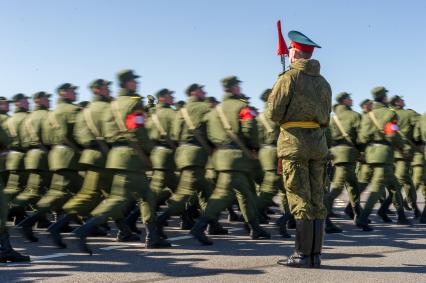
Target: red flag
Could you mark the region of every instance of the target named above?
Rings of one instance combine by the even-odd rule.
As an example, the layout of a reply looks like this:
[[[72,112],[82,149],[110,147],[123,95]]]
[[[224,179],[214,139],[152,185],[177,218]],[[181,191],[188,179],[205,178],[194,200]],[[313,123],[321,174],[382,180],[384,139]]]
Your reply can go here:
[[[285,41],[282,34],[281,29],[281,24],[280,19],[277,23],[278,33],[278,46],[277,55],[289,55],[289,51]]]

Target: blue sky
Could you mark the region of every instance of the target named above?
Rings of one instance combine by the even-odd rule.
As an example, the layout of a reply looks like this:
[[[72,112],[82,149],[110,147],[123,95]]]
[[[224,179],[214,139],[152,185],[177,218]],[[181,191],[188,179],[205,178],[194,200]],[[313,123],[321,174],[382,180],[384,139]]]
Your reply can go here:
[[[420,112],[426,111],[425,87],[426,73],[426,1],[336,1],[258,1],[250,0],[182,1],[162,0],[150,1],[48,0],[30,1],[16,0],[12,1],[0,0],[0,32],[2,43],[0,47],[0,95],[8,97],[20,92],[30,95],[39,90],[53,92],[58,85],[65,82],[70,82],[79,86],[79,100],[90,100],[88,84],[97,77],[114,81],[114,93],[117,87],[115,75],[119,69],[130,68],[143,76],[140,80],[140,93],[145,96],[165,87],[176,91],[177,99],[184,99],[184,88],[194,82],[204,84],[209,95],[222,98],[220,79],[228,75],[238,75],[243,82],[242,87],[244,93],[251,97],[254,105],[264,108],[258,96],[264,89],[272,86],[282,67],[276,54],[277,42],[276,20],[281,19],[285,38],[288,43],[287,31],[298,30],[306,34],[323,47],[314,53],[314,57],[320,60],[323,74],[331,84],[334,95],[341,91],[349,91],[357,104],[364,98],[370,97],[370,91],[374,86],[383,85],[389,89],[391,94],[403,95],[408,106]]]

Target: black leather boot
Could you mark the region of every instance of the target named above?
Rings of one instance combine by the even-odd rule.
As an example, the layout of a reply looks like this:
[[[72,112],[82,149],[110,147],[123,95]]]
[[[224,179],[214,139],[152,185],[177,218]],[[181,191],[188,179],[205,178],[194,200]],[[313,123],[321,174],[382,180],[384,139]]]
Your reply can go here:
[[[156,223],[153,221],[146,223],[146,231],[145,248],[153,249],[168,248],[172,246],[170,242],[169,242],[164,239],[162,239],[158,233]]]
[[[312,220],[296,220],[296,228],[295,249],[294,254],[290,256],[285,260],[278,261],[278,264],[284,265],[289,267],[310,268],[312,265],[312,259],[311,257],[313,248],[314,240],[314,224]]]
[[[162,239],[167,239],[167,236],[164,231],[164,224],[167,223],[167,220],[170,219],[170,214],[168,210],[166,210],[158,216],[156,220],[157,232]]]
[[[361,206],[360,204],[356,204],[354,208],[353,206],[354,215],[355,215],[354,219],[354,223],[357,227],[362,228],[362,230],[366,232],[373,231],[372,227],[369,224],[369,223],[368,219],[365,223],[361,221],[362,222],[358,222],[358,219],[360,219],[362,212]]]
[[[227,210],[229,214],[228,215],[228,221],[231,222],[243,222],[245,221],[243,216],[240,214],[236,213],[234,209],[231,207],[230,206]]]
[[[413,204],[414,218],[416,219],[420,217],[421,217],[422,212],[421,212],[416,203]]]
[[[79,247],[81,251],[89,254],[90,255],[94,254],[93,253],[89,246],[87,244],[87,236],[89,235],[93,228],[107,220],[106,217],[102,216],[98,216],[96,217],[92,217],[87,220],[83,225],[73,231],[73,234],[79,238]]]
[[[287,223],[290,217],[291,216],[287,213],[284,213],[276,222],[275,224],[278,226],[279,230],[279,234],[284,238],[291,238],[291,235],[288,233],[287,228]]]
[[[196,221],[196,222],[194,226],[190,231],[190,234],[203,245],[213,245],[213,242],[205,235],[205,231],[209,222],[209,221],[206,217],[202,216]]]
[[[392,223],[392,220],[388,217],[387,212],[389,209],[390,204],[392,203],[392,199],[389,197],[387,197],[381,204],[380,208],[378,209],[377,214],[382,219],[384,223]]]
[[[116,239],[117,242],[138,242],[140,241],[140,237],[135,233],[133,233],[129,226],[126,224],[126,220],[125,220],[119,219],[121,220],[115,220],[115,223],[119,231],[118,231]]]
[[[290,217],[287,223],[287,229],[296,229],[296,222],[293,215],[291,214],[290,213]]]
[[[354,219],[355,216],[353,208],[350,202],[349,202],[345,208],[344,212],[350,219]]]
[[[397,220],[397,224],[400,225],[411,225],[411,222],[407,219],[403,208],[401,208],[397,210],[398,219]]]
[[[419,222],[420,223],[422,224],[426,224],[426,205],[425,205],[422,212]]]
[[[325,232],[328,234],[338,233],[342,233],[343,231],[343,230],[332,222],[329,216],[327,216],[325,222]]]
[[[321,257],[322,247],[324,239],[324,231],[325,233],[324,226],[324,220],[314,220],[314,227],[313,246],[311,258],[312,260],[312,267],[315,268],[319,268],[321,264]]]
[[[228,234],[228,230],[223,227],[216,219],[215,221],[211,221],[209,225],[208,226],[207,230],[209,235],[226,235]]]
[[[24,207],[20,206],[16,206],[9,209],[9,216],[7,216],[11,219],[13,219],[14,225],[16,225],[23,221],[28,216],[26,212]]]
[[[187,210],[185,210],[182,214],[180,218],[180,229],[183,230],[189,230],[194,226],[195,222],[194,220],[191,216],[189,211]]]
[[[48,231],[54,243],[58,248],[62,248],[63,249],[67,247],[67,246],[63,241],[60,233],[61,233],[62,226],[63,227],[69,224],[69,222],[76,216],[72,214],[63,214],[58,218],[56,222],[52,224],[48,227]]]
[[[43,215],[38,219],[37,224],[37,228],[42,229],[47,229],[52,223],[52,222],[48,220],[47,215],[48,214],[45,214]]]
[[[136,205],[131,212],[129,214],[125,220],[125,224],[131,229],[131,231],[139,235],[140,233],[141,235],[141,230],[137,228],[137,222],[139,218],[140,214],[140,210]]]
[[[252,220],[248,222],[250,229],[250,235],[251,239],[255,240],[260,239],[271,239],[271,235],[260,226],[258,221]]]
[[[45,214],[41,212],[36,212],[32,215],[27,217],[22,221],[17,226],[21,232],[24,238],[31,242],[38,242],[38,238],[34,235],[33,228],[33,227],[38,220]]]
[[[23,255],[13,249],[10,243],[9,238],[9,234],[6,232],[4,232],[0,234],[0,246],[1,244],[0,253],[0,263],[13,262],[28,262],[30,261],[30,257],[26,255]]]

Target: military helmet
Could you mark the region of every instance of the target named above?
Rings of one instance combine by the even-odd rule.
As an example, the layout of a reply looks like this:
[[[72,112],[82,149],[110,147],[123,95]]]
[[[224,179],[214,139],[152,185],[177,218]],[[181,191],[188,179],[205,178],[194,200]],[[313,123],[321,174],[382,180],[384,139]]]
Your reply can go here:
[[[269,96],[272,91],[273,90],[269,88],[265,90],[264,90],[261,95],[260,98],[261,100],[265,102],[267,101]]]

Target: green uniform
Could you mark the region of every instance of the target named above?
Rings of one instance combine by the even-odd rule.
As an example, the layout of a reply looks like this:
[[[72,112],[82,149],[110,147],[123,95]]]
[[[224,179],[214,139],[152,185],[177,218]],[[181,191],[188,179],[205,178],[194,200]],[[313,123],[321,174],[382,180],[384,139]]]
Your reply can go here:
[[[411,177],[410,170],[412,158],[407,159],[406,157],[402,156],[399,151],[394,151],[395,163],[395,175],[398,181],[403,189],[405,193],[406,199],[408,203],[413,208],[417,209],[417,197],[415,187],[413,181]],[[403,135],[404,142],[406,140],[413,141],[413,133],[417,114],[413,111],[394,107],[392,110],[396,113],[400,130]],[[411,148],[410,144],[406,141],[404,146],[408,148],[407,150],[410,151],[410,158],[414,153],[415,148]]]
[[[51,172],[49,171],[48,160],[48,147],[42,137],[42,131],[47,131],[50,129],[42,129],[46,126],[44,123],[47,119],[49,111],[45,107],[36,106],[32,113],[27,116],[20,128],[20,134],[23,148],[25,148],[26,152],[24,161],[25,169],[28,173],[28,179],[24,191],[17,195],[11,204],[15,206],[25,207],[28,205],[35,205],[42,195],[44,195],[51,181]]]
[[[78,117],[74,131],[74,135],[78,143],[84,148],[81,154],[79,161],[80,166],[85,170],[84,180],[81,188],[78,193],[73,196],[64,206],[64,211],[69,214],[77,214],[81,216],[88,216],[93,209],[99,204],[104,197],[108,194],[111,183],[111,174],[105,168],[108,146],[102,138],[102,125],[104,113],[110,111],[110,99],[95,95],[88,107],[84,109]]]
[[[365,154],[366,163],[370,165],[372,172],[372,177],[370,185],[371,191],[363,212],[363,221],[370,214],[374,206],[384,192],[385,187],[389,190],[392,197],[392,201],[396,209],[403,212],[401,194],[400,190],[401,188],[393,172],[393,164],[394,160],[393,153],[395,144],[400,147],[402,146],[402,141],[397,133],[386,135],[377,129],[370,116],[365,115],[362,120],[359,135],[359,141],[366,145]],[[398,119],[395,112],[390,110],[383,103],[375,102],[372,111],[378,122],[381,129],[384,129],[385,125]]]
[[[143,111],[143,105],[140,96],[134,92],[128,91],[122,89],[115,101],[111,101],[111,109],[104,112],[104,121],[102,124],[102,132],[106,140],[112,147],[109,152],[106,163],[106,168],[112,176],[112,181],[111,190],[109,196],[92,211],[91,215],[97,217],[102,217],[106,220],[109,217],[116,219],[124,218],[124,213],[128,210],[128,206],[135,201],[142,201],[141,208],[142,221],[146,223],[154,219],[153,210],[156,206],[155,197],[150,189],[148,180],[145,173],[149,166],[148,160],[144,160],[138,153],[133,146],[139,147],[148,156],[152,149],[152,143],[148,137],[146,128],[144,127],[143,114],[137,115],[138,111]],[[134,141],[130,145],[130,140]]]
[[[179,146],[176,151],[175,158],[177,168],[181,173],[178,186],[176,191],[168,201],[168,210],[171,215],[180,214],[185,209],[185,205],[195,193],[203,197],[202,203],[205,204],[206,194],[206,190],[210,185],[205,178],[205,168],[208,157],[208,152],[203,147],[194,135],[194,131],[197,131],[198,136],[208,143],[205,124],[203,120],[204,116],[211,110],[208,104],[195,97],[189,97],[185,106],[189,117],[196,130],[191,130],[189,128],[184,119],[182,112],[177,113],[173,126],[172,137],[175,141],[179,142]]]
[[[55,211],[61,211],[63,206],[70,197],[77,192],[81,185],[81,177],[78,172],[80,168],[78,162],[80,155],[79,149],[73,135],[75,123],[80,110],[78,106],[63,98],[59,98],[56,108],[50,112],[45,122],[42,133],[43,140],[51,144],[52,148],[49,152],[48,157],[49,168],[53,173],[52,179],[49,189],[46,193],[37,203],[38,212],[46,212],[50,210]]]
[[[279,191],[283,191],[283,185],[281,176],[277,172],[278,161],[276,145],[280,130],[279,125],[267,117],[266,117],[265,113],[260,113],[257,119],[260,148],[258,156],[264,175],[263,180],[260,186],[257,201],[257,206],[260,212],[273,204],[273,198]],[[283,201],[282,207],[285,211],[286,204],[285,206],[286,201]],[[283,199],[286,199],[285,193],[284,195]]]
[[[4,186],[7,182],[7,179],[8,173],[6,170],[6,165],[7,151],[3,151],[0,155],[0,177]],[[10,118],[9,117],[7,114],[2,114],[4,113],[0,114],[0,128],[1,126],[4,131],[7,131],[7,127],[6,120]]]
[[[278,141],[278,157],[282,159],[284,184],[291,212],[297,220],[307,220],[326,219],[326,210],[323,202],[324,192],[325,168],[328,151],[325,133],[329,123],[331,108],[331,90],[329,84],[320,74],[320,63],[316,60],[310,60],[300,59],[291,65],[291,69],[280,76],[274,86],[268,100],[268,109],[267,113],[272,120],[281,125],[281,131]]]
[[[163,103],[158,103],[152,111],[151,117],[147,121],[146,127],[147,127],[150,139],[154,142],[155,146],[151,154],[151,160],[153,169],[151,183],[151,189],[155,194],[159,203],[166,201],[170,197],[172,192],[176,190],[178,182],[178,178],[175,174],[174,151],[174,143],[171,139],[172,126],[176,118],[176,112],[172,109],[170,105]],[[154,122],[154,114],[158,119],[160,127]]]
[[[335,115],[331,120],[330,124],[330,128],[332,139],[332,145],[331,152],[333,155],[333,164],[335,167],[332,183],[332,189],[326,197],[326,204],[329,214],[332,210],[334,199],[340,195],[344,187],[346,187],[352,207],[359,206],[360,200],[360,195],[356,173],[356,163],[360,153],[356,147],[357,136],[361,120],[361,115],[354,111],[348,106],[338,104],[333,107]],[[340,123],[344,132],[343,134],[337,125],[336,118]],[[345,139],[344,134],[348,135]]]
[[[8,200],[5,195],[4,192],[4,185],[2,181],[0,179],[0,235],[6,232],[6,226],[8,211]],[[0,149],[2,152],[6,150],[7,147],[10,142],[10,140],[5,130],[1,127],[0,128]]]
[[[23,109],[17,108],[13,116],[6,120],[5,124],[6,126],[7,132],[11,140],[9,147],[9,152],[6,159],[6,169],[9,173],[8,180],[4,192],[9,200],[13,199],[16,195],[23,191],[27,180],[28,175],[25,169],[24,159],[25,155],[25,151],[23,147],[21,142],[20,129],[24,121],[28,114],[27,109]]]
[[[425,148],[426,140],[426,113],[417,117],[416,125],[414,131],[414,140],[418,146],[419,150],[415,153],[412,164],[413,168],[413,181],[415,185],[416,189],[420,190],[423,196],[426,201],[426,158],[425,160],[426,152],[426,146]],[[426,223],[426,206],[425,204],[423,211],[420,222],[422,223]],[[422,155],[419,151],[423,151]]]

